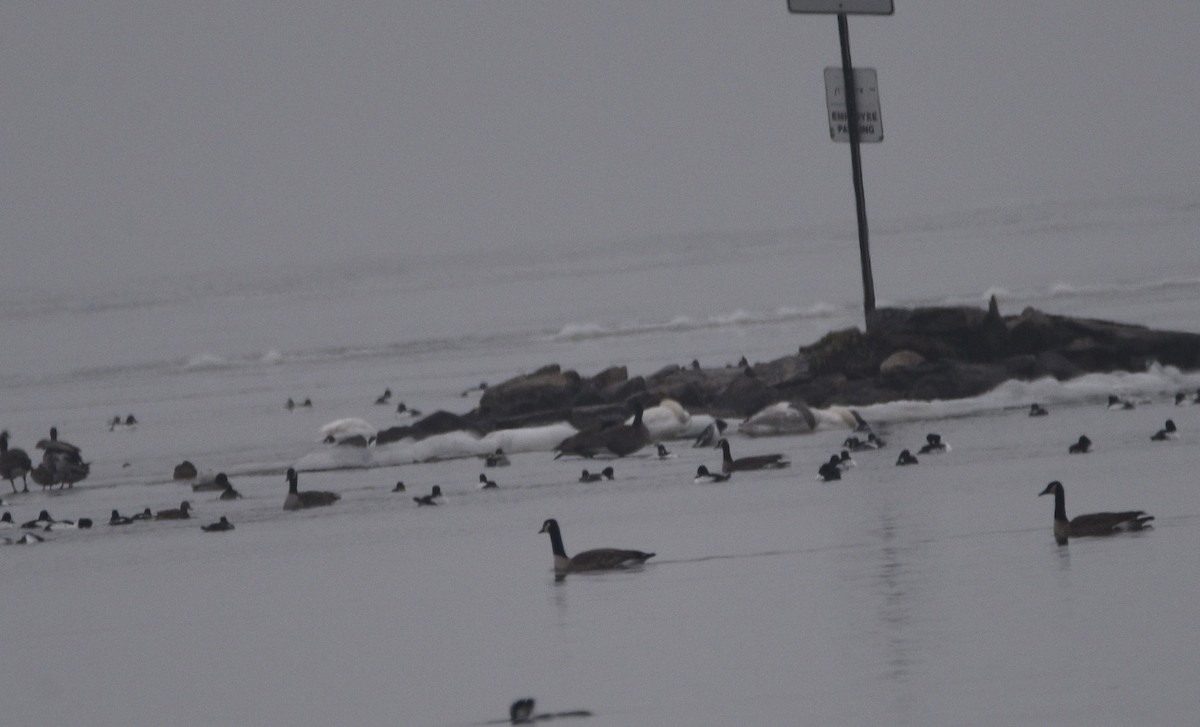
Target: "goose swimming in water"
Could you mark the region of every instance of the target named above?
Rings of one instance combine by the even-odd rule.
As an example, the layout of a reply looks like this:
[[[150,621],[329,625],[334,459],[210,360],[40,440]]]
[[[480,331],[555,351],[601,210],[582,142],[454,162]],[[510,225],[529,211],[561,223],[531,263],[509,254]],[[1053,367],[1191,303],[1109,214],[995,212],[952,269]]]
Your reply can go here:
[[[434,484],[429,495],[412,497],[419,506],[436,506],[444,504],[445,501],[440,486]]]
[[[1093,442],[1085,435],[1081,435],[1077,442],[1069,446],[1068,451],[1070,454],[1083,453],[1088,453]]]
[[[15,486],[15,479],[19,478],[23,479],[23,492],[28,492],[27,477],[32,471],[33,467],[31,459],[23,449],[17,448],[9,449],[9,435],[8,430],[0,431],[0,477],[10,482],[14,494],[18,492]]]
[[[635,453],[649,444],[650,440],[649,432],[643,421],[644,410],[641,404],[634,404],[634,417],[631,424],[619,424],[601,431],[603,444],[608,450],[619,457],[623,457]]]
[[[727,439],[723,438],[716,444],[723,450],[723,457],[722,472],[727,473],[738,471],[749,471],[765,469],[775,469],[788,467],[791,463],[787,460],[783,454],[768,454],[743,457],[736,459],[732,457],[729,443]]]
[[[604,468],[601,472],[595,473],[591,473],[586,469],[582,470],[581,476],[579,479],[580,482],[596,482],[604,479],[613,480],[615,475],[614,469],[610,466]]]
[[[896,466],[900,466],[915,465],[919,463],[917,458],[911,454],[911,452],[907,449],[901,450],[901,452],[896,462]]]
[[[1178,434],[1175,423],[1169,418],[1165,423],[1164,428],[1157,431],[1151,438],[1152,441],[1166,441],[1178,439]]]
[[[578,553],[573,557],[568,557],[565,551],[559,526],[556,520],[552,518],[544,521],[539,533],[549,533],[551,540],[555,573],[560,576],[573,572],[618,569],[633,565],[640,565],[656,554],[641,551],[607,548],[595,549]]]
[[[222,516],[218,522],[207,525],[202,525],[201,528],[203,532],[225,532],[234,530],[234,525],[228,521],[226,516]]]
[[[1141,530],[1149,526],[1148,522],[1155,518],[1142,511],[1104,512],[1084,514],[1068,520],[1065,511],[1065,493],[1062,483],[1056,480],[1050,483],[1039,495],[1053,495],[1055,499],[1054,524],[1054,535],[1058,545],[1066,545],[1071,537],[1104,536],[1124,532]]]
[[[296,510],[331,505],[340,500],[340,495],[334,492],[322,491],[298,491],[298,475],[293,468],[289,468],[285,475],[290,487],[283,506],[284,510]]]
[[[725,482],[731,479],[731,474],[721,473],[711,473],[705,465],[700,465],[697,470],[694,482],[699,483],[708,483]]]

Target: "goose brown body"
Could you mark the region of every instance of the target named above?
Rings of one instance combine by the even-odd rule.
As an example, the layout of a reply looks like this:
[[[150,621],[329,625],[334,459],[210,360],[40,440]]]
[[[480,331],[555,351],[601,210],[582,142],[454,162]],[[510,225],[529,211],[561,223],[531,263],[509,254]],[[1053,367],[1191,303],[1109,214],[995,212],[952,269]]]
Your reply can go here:
[[[636,550],[605,548],[595,549],[581,552],[572,557],[567,557],[558,524],[555,519],[547,519],[538,533],[548,533],[551,539],[555,572],[559,575],[575,572],[618,569],[643,563],[656,554]]]
[[[1053,495],[1055,499],[1054,532],[1057,543],[1064,546],[1071,537],[1104,536],[1144,529],[1153,518],[1142,511],[1100,512],[1083,514],[1068,520],[1065,511],[1065,491],[1060,481],[1052,481],[1039,495]]]
[[[289,490],[283,506],[284,510],[294,510],[331,505],[339,500],[341,496],[336,493],[325,491],[298,491],[298,476],[294,468],[288,468],[286,478],[289,484]]]
[[[776,469],[790,466],[790,462],[784,458],[784,454],[774,454],[756,455],[734,459],[731,454],[730,446],[727,439],[722,438],[717,442],[723,452],[722,472],[729,473],[739,471],[748,471],[766,469]]]

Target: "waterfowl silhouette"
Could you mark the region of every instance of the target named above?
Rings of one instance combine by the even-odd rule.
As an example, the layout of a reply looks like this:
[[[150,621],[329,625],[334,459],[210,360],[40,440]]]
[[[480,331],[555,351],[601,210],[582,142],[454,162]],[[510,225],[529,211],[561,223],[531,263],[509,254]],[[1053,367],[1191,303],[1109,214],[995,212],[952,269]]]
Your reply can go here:
[[[944,453],[950,451],[950,447],[947,443],[943,441],[940,435],[935,433],[929,433],[926,437],[926,444],[919,449],[918,454],[923,454]]]
[[[185,480],[197,478],[198,471],[194,464],[187,460],[185,460],[173,468],[173,479],[178,480]]]
[[[848,450],[842,450],[838,456],[837,454],[838,466],[843,472],[858,465],[852,458]]]
[[[629,424],[619,424],[602,430],[604,446],[611,452],[619,457],[623,457],[636,452],[645,447],[650,441],[650,434],[643,421],[644,410],[642,404],[634,404],[634,420]]]
[[[8,480],[14,493],[16,493],[15,480],[20,477],[23,481],[23,492],[28,492],[27,477],[32,471],[33,467],[31,459],[23,449],[17,448],[9,449],[9,435],[8,430],[0,431],[0,478]]]
[[[660,443],[656,445],[657,457],[660,459],[669,459],[677,457],[675,454],[670,452],[663,444]]]
[[[717,444],[723,451],[723,457],[722,472],[727,473],[738,471],[747,471],[782,468],[790,466],[790,461],[786,460],[784,454],[768,454],[743,457],[736,459],[732,457],[729,443],[727,439],[721,438]]]
[[[226,516],[221,516],[218,522],[207,525],[202,525],[201,528],[203,532],[222,532],[231,531],[234,529],[234,525],[228,521]]]
[[[1086,435],[1081,435],[1077,442],[1069,446],[1068,452],[1072,454],[1089,452],[1092,442]]]
[[[497,448],[495,452],[487,455],[485,458],[485,466],[490,467],[510,466],[510,461],[504,452],[502,448]]]
[[[480,489],[494,489],[499,487],[496,482],[488,479],[486,474],[481,473],[479,477]]]
[[[390,388],[385,388],[384,392],[375,400],[375,405],[385,405],[389,403],[392,395]]]
[[[434,484],[429,495],[419,496],[414,496],[413,499],[419,506],[437,506],[445,503],[440,486]]]
[[[86,478],[90,471],[90,463],[82,462],[81,451],[77,446],[58,439],[58,432],[56,427],[51,427],[49,439],[40,440],[35,447],[43,450],[43,464],[52,484],[69,487]]]
[[[294,409],[296,405],[293,399],[289,397],[286,401],[285,408],[290,411]]]
[[[226,486],[225,487],[219,496],[218,500],[233,500],[240,499],[243,497],[226,478],[224,481]]]
[[[148,521],[154,518],[150,508],[146,507],[143,512],[132,515],[130,519],[134,521]]]
[[[1031,417],[1047,416],[1049,412],[1038,403],[1032,403],[1028,415]]]
[[[840,466],[840,459],[838,455],[833,455],[830,460],[824,463],[819,467],[818,474],[818,478],[824,482],[836,481],[841,479],[842,470]]]
[[[1121,410],[1131,410],[1135,408],[1134,402],[1128,400],[1122,399],[1115,395],[1109,395],[1107,409],[1116,411]]]
[[[397,481],[391,492],[395,493],[407,491],[405,485],[403,481]]]
[[[596,482],[604,479],[613,480],[615,475],[614,469],[610,466],[604,468],[600,473],[591,473],[586,469],[582,470],[581,476],[579,479],[580,482]]]
[[[724,482],[730,480],[731,475],[724,473],[711,473],[705,465],[700,465],[697,470],[694,482],[699,483],[707,483]]]
[[[554,458],[558,459],[564,456],[573,455],[589,459],[606,450],[606,443],[602,429],[588,429],[567,437],[558,443],[554,449],[556,453]]]
[[[181,504],[179,508],[163,510],[156,513],[154,517],[155,520],[167,520],[190,519],[189,511],[191,507],[189,502],[185,500]]]
[[[1164,428],[1157,431],[1151,438],[1152,441],[1164,441],[1173,440],[1178,438],[1177,428],[1173,420],[1169,419],[1165,422]]]
[[[0,516],[0,528],[10,528],[15,527],[15,523],[10,512],[6,511]]]
[[[601,570],[617,569],[632,565],[641,564],[656,554],[641,551],[607,548],[595,549],[582,552],[570,558],[566,555],[559,526],[556,520],[552,518],[545,520],[539,533],[549,533],[551,540],[555,573],[560,576],[568,573]]]
[[[222,491],[232,487],[225,472],[219,472],[208,480],[209,475],[192,485],[193,492]]]
[[[535,701],[532,697],[517,700],[510,705],[509,714],[509,722],[514,725],[531,724],[535,722],[546,721],[562,718],[581,717],[587,717],[592,716],[592,712],[585,710],[575,710],[534,714]]]
[[[911,454],[911,453],[907,448],[901,451],[896,463],[897,466],[915,465],[919,463],[917,458]]]
[[[1054,536],[1059,545],[1066,545],[1069,538],[1075,537],[1112,535],[1117,533],[1145,529],[1153,518],[1142,511],[1104,512],[1084,514],[1068,520],[1065,511],[1065,494],[1063,485],[1058,480],[1050,482],[1039,495],[1053,495],[1055,499],[1054,526]]]
[[[332,505],[341,498],[337,493],[325,491],[306,491],[302,492],[298,490],[298,475],[293,468],[289,468],[285,476],[290,486],[282,509],[293,510]]]
[[[26,522],[21,525],[21,529],[41,529],[50,524],[56,521],[49,515],[47,510],[41,510],[37,518]]]
[[[118,511],[114,509],[112,511],[110,519],[108,524],[111,526],[127,525],[132,524],[133,520],[129,517],[121,516]]]
[[[722,419],[714,419],[714,421],[707,426],[702,431],[693,442],[693,448],[702,448],[713,447],[722,435],[727,426],[727,422]]]

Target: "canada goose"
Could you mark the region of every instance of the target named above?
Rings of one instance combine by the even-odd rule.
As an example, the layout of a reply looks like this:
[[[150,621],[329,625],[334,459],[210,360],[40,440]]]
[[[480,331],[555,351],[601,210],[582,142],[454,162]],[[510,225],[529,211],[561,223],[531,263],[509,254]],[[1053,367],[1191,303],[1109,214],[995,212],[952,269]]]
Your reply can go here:
[[[133,521],[130,517],[121,516],[118,511],[114,509],[112,511],[110,519],[108,524],[111,526],[131,525]]]
[[[926,444],[919,449],[918,454],[946,453],[950,451],[950,447],[947,443],[943,441],[940,435],[935,433],[929,433],[926,437]]]
[[[283,506],[284,510],[293,510],[332,505],[341,498],[339,494],[326,491],[308,491],[302,492],[298,491],[298,476],[294,468],[289,468],[285,476],[289,484],[289,489]]]
[[[1178,435],[1175,423],[1169,418],[1165,423],[1164,428],[1157,431],[1151,438],[1152,441],[1165,441],[1177,439]]]
[[[1031,417],[1047,416],[1049,412],[1038,403],[1032,403],[1028,415]]]
[[[434,484],[429,495],[419,496],[412,497],[419,506],[435,506],[444,504],[444,498],[440,486]]]
[[[697,437],[693,443],[693,448],[705,448],[714,446],[727,427],[727,423],[722,419],[715,419],[712,423],[707,426]]]
[[[234,530],[234,525],[228,521],[226,516],[222,516],[218,522],[207,525],[202,525],[201,528],[203,532],[224,532]]]
[[[670,452],[663,444],[660,443],[656,445],[657,455],[658,459],[669,459],[677,457],[675,454]]]
[[[403,481],[397,481],[395,485],[391,491],[394,493],[401,492],[405,492],[406,488]]]
[[[47,466],[44,462],[39,464],[30,471],[29,476],[38,484],[42,486],[43,491],[48,487],[52,487],[55,483],[53,475]]]
[[[558,523],[555,519],[546,519],[539,533],[549,533],[553,550],[555,572],[560,576],[572,572],[614,569],[624,568],[628,565],[641,564],[656,554],[633,550],[627,550],[607,548],[589,550],[579,553],[572,557],[566,555]]]
[[[147,521],[153,519],[153,514],[148,506],[143,511],[143,512],[132,515],[130,519],[134,521]]]
[[[896,462],[896,466],[915,465],[919,463],[917,458],[911,454],[909,450],[906,449],[901,451],[900,455]]]
[[[619,424],[608,428],[602,431],[604,445],[608,450],[619,457],[623,457],[636,452],[645,447],[650,441],[649,431],[643,422],[644,410],[642,404],[634,404],[634,417],[631,424]]]
[[[87,477],[90,471],[90,463],[82,462],[81,451],[77,446],[64,441],[58,440],[58,433],[56,427],[51,427],[49,439],[40,440],[37,444],[37,448],[44,450],[42,463],[50,480],[50,487],[54,484],[71,487],[76,483]]]
[[[389,403],[392,395],[390,388],[385,388],[384,392],[375,400],[375,405],[385,405]]]
[[[577,433],[562,440],[553,448],[556,453],[554,459],[558,459],[569,454],[590,459],[605,449],[606,445],[603,429],[589,429]]]
[[[225,472],[219,472],[210,480],[206,477],[203,481],[197,482],[192,485],[193,492],[217,491],[221,491],[232,487]]]
[[[1148,527],[1147,523],[1155,518],[1142,511],[1103,512],[1080,515],[1068,521],[1065,511],[1065,495],[1063,485],[1057,480],[1048,484],[1038,496],[1053,494],[1055,499],[1054,526],[1054,535],[1058,545],[1066,545],[1070,537],[1098,536],[1109,535],[1121,532],[1139,530]]]
[[[190,519],[189,511],[191,507],[189,502],[185,500],[181,504],[179,508],[159,511],[154,516],[154,520],[165,520]]]
[[[840,466],[840,459],[838,455],[832,455],[830,460],[822,464],[819,468],[818,473],[818,477],[821,481],[826,482],[840,480],[842,469]]]
[[[189,461],[185,460],[178,465],[176,465],[173,471],[173,479],[178,480],[185,480],[197,478],[198,471],[194,464]]]
[[[23,492],[28,492],[27,477],[33,468],[31,459],[23,449],[17,448],[9,449],[8,443],[9,437],[8,430],[0,431],[0,477],[9,481],[14,493],[16,493],[15,478],[22,478],[24,486]]]
[[[613,480],[615,475],[614,469],[610,466],[605,468],[600,473],[591,473],[586,469],[582,470],[581,476],[579,479],[580,482],[596,482],[604,479]]]
[[[735,460],[731,455],[730,446],[727,439],[721,438],[717,444],[723,450],[723,457],[722,472],[727,473],[738,471],[745,471],[782,468],[790,466],[790,461],[786,460],[784,454],[772,454],[758,455],[739,458]]]
[[[1089,453],[1092,442],[1086,435],[1081,435],[1077,442],[1069,446],[1068,452],[1072,454],[1079,453]]]
[[[486,474],[481,473],[479,477],[480,489],[494,489],[499,487],[496,482],[488,479]]]
[[[711,483],[728,481],[732,475],[725,473],[711,473],[705,465],[700,465],[697,470],[694,482],[699,483]]]
[[[495,452],[486,456],[485,459],[485,466],[489,467],[510,466],[510,460],[505,454],[502,448],[497,448]]]
[[[1121,410],[1131,410],[1135,408],[1134,403],[1128,400],[1122,399],[1114,395],[1109,395],[1107,408],[1114,411]]]

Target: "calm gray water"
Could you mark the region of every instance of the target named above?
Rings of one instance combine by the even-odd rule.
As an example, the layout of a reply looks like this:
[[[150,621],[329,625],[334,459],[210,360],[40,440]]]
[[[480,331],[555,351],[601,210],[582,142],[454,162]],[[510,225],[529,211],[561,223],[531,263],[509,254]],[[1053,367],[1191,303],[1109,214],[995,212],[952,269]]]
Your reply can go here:
[[[614,482],[578,484],[580,461],[553,461],[546,451],[515,452],[512,467],[488,471],[501,489],[477,491],[480,460],[468,456],[414,465],[404,444],[372,450],[359,468],[301,473],[301,488],[337,490],[343,500],[327,510],[283,513],[283,467],[333,458],[317,439],[322,424],[358,416],[381,428],[405,420],[371,402],[387,386],[412,407],[465,412],[475,401],[461,392],[554,362],[588,375],[617,362],[642,375],[670,363],[766,360],[860,319],[854,235],[802,229],[733,239],[706,236],[588,248],[391,261],[349,260],[338,268],[235,271],[202,279],[132,281],[127,288],[3,294],[3,339],[29,342],[5,351],[2,424],[27,451],[53,424],[93,462],[92,477],[69,492],[0,495],[18,523],[46,509],[59,518],[92,517],[93,530],[48,533],[42,546],[0,548],[0,706],[5,724],[341,724],[470,725],[504,717],[512,699],[533,695],[544,711],[590,709],[592,725],[836,725],[1187,724],[1199,707],[1194,629],[1200,506],[1195,473],[1200,407],[1173,407],[1173,393],[1200,388],[1200,374],[1156,368],[1144,373],[1011,385],[969,402],[893,403],[861,410],[885,432],[889,448],[864,454],[839,483],[819,484],[815,471],[847,434],[831,427],[803,437],[733,438],[735,454],[784,452],[794,461],[790,470],[742,475],[722,486],[692,483],[697,464],[716,465],[720,453],[672,440],[673,460],[642,456],[617,461]],[[875,235],[877,295],[888,304],[971,303],[995,292],[1005,313],[1035,307],[1194,331],[1200,281],[1200,209],[1167,201],[1124,200],[1076,206],[1019,206],[934,219],[882,222]],[[1053,478],[1066,486],[1068,513],[1141,507],[1156,515],[1155,528],[1142,534],[1056,546],[1050,532],[1053,502],[1035,495]],[[569,552],[611,545],[657,552],[637,571],[553,579],[548,538],[536,533],[547,516],[559,518]],[[172,466],[187,457],[203,469],[227,470],[246,499],[228,504],[168,481]],[[108,528],[107,513],[174,507],[185,497],[197,507],[196,521]],[[929,430],[941,433],[953,450],[910,469],[892,466],[901,447],[916,448]],[[449,494],[445,508],[417,508],[410,499],[438,483]],[[1102,404],[1110,391],[1140,400],[1133,412],[1108,412]],[[1179,442],[1148,441],[1168,416],[1181,428]],[[237,524],[232,534],[205,534],[196,527],[224,515]],[[1092,455],[1068,456],[1065,447],[1084,432],[1097,443]],[[142,422],[133,431],[108,431],[107,420],[131,412]],[[287,397],[314,399],[314,409],[285,411]],[[1052,409],[1042,420],[1024,415],[1035,399]],[[449,440],[444,457],[470,448]],[[410,495],[389,492],[401,479]]]

